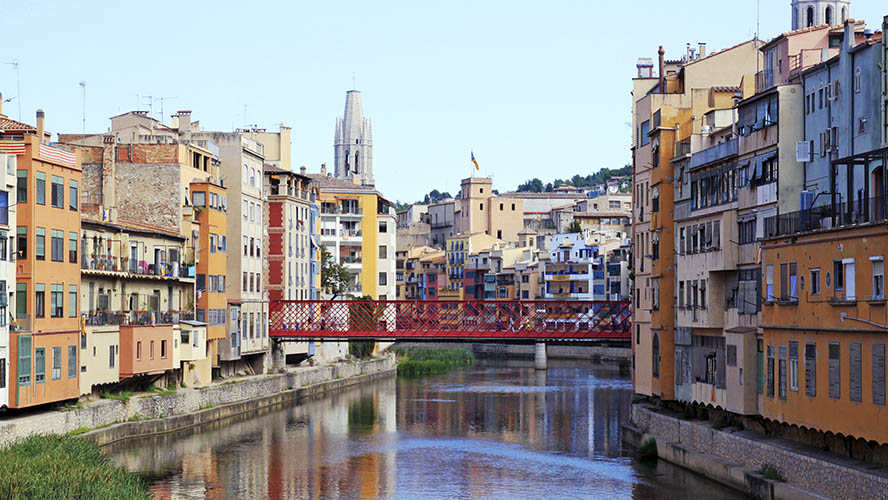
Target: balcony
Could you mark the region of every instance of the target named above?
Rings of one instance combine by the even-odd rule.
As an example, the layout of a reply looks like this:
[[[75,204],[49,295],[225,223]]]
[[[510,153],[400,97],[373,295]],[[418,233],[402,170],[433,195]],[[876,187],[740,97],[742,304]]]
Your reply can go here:
[[[886,220],[888,212],[888,197],[882,196],[849,203],[837,203],[833,205],[823,205],[804,210],[769,217],[764,220],[764,238],[771,238],[825,229],[845,227],[866,223]]]
[[[360,255],[349,255],[340,257],[341,263],[346,264],[362,264],[362,259]]]
[[[763,92],[775,86],[775,81],[773,72],[769,69],[757,72],[755,76],[755,90],[756,94]]]
[[[434,222],[430,224],[431,229],[438,229],[452,226],[453,225],[453,221],[446,221],[442,222]]]
[[[690,140],[686,138],[686,140],[674,142],[674,153],[673,158],[678,158],[690,154],[691,148]]]
[[[728,157],[736,155],[738,151],[738,140],[736,138],[708,148],[693,154],[691,158],[691,167],[692,169],[713,163]]]
[[[10,327],[10,332],[27,332],[31,331],[31,315],[20,315],[16,314],[14,321],[11,322]]]

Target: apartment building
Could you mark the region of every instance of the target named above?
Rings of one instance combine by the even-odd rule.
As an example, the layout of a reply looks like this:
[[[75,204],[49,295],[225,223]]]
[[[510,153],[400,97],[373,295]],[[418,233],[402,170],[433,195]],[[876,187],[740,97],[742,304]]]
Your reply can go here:
[[[396,215],[392,206],[379,192],[369,186],[363,186],[328,176],[324,166],[319,174],[307,174],[319,188],[321,233],[320,244],[325,246],[336,261],[342,263],[349,270],[351,277],[346,291],[347,295],[358,297],[369,296],[375,299],[383,300],[396,297],[395,263],[396,233]]]
[[[0,313],[3,317],[0,321],[0,408],[9,406],[9,398],[11,365],[10,352],[10,313],[16,310],[15,297],[13,284],[16,280],[14,235],[13,231],[16,225],[17,156],[15,152],[3,152],[13,148],[20,149],[18,144],[8,142],[0,138],[0,207]],[[7,130],[7,124],[0,114],[0,128]]]
[[[80,322],[79,317],[80,270],[77,243],[80,232],[80,207],[81,165],[79,154],[49,145],[48,134],[44,128],[44,111],[37,110],[35,127],[0,116],[0,151],[16,155],[15,238],[15,320],[9,333],[8,352],[10,380],[7,405],[11,408],[21,408],[79,397]]]
[[[462,214],[459,210],[457,201],[452,199],[448,199],[428,206],[428,213],[430,230],[431,246],[443,249],[445,245],[446,239],[451,237],[458,232],[457,223],[457,218]]]
[[[613,234],[585,232],[558,234],[552,238],[549,250],[549,258],[543,269],[544,291],[544,298],[584,300],[609,300],[609,283],[606,263],[609,254],[620,247],[623,240]],[[615,277],[622,277],[622,270]]]
[[[397,257],[396,268],[397,296],[398,300],[428,300],[428,290],[429,286],[427,273],[429,268],[430,257],[444,255],[442,251],[426,246],[410,247],[398,249],[396,253]]]
[[[447,262],[447,289],[452,292],[463,289],[464,284],[463,280],[469,257],[471,254],[488,250],[496,243],[502,243],[502,241],[483,232],[475,233],[460,233],[447,239],[445,243],[445,247]]]
[[[518,242],[518,233],[524,229],[523,222],[524,209],[522,200],[498,195],[493,193],[492,178],[482,178],[470,177],[462,180],[459,201],[459,216],[455,218],[457,233],[484,233],[507,242]]]
[[[674,207],[674,171],[671,160],[679,156],[675,149],[680,137],[704,133],[704,121],[698,118],[718,106],[719,97],[727,90],[733,94],[740,85],[750,86],[760,62],[759,42],[751,40],[712,54],[707,55],[703,44],[698,51],[690,51],[679,61],[667,61],[662,46],[659,51],[659,73],[655,79],[649,58],[640,60],[633,90],[633,230],[635,282],[634,299],[634,381],[636,392],[668,399],[675,398],[675,304],[672,300],[677,294],[675,246]]]

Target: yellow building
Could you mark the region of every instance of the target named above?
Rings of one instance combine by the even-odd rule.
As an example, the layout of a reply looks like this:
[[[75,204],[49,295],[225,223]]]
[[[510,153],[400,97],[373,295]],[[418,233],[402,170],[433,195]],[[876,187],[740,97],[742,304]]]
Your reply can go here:
[[[493,193],[492,179],[471,177],[462,180],[460,198],[457,202],[459,210],[455,217],[455,224],[457,233],[483,233],[505,241],[514,243],[518,241],[518,235],[524,228],[524,205],[522,199],[503,197]]]
[[[452,291],[462,289],[465,270],[469,255],[491,249],[495,243],[504,243],[500,240],[481,231],[474,233],[460,233],[446,239],[445,244],[447,271],[447,288]]]
[[[351,277],[345,294],[353,296],[367,296],[381,300],[396,298],[395,261],[396,215],[390,203],[373,188],[329,177],[323,166],[320,174],[307,174],[319,190],[320,214],[320,240],[336,261],[342,263],[349,270]]]

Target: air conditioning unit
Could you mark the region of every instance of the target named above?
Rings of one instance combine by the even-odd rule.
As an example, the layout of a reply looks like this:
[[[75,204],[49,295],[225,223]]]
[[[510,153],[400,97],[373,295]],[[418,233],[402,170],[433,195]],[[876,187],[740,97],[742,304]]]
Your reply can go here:
[[[813,151],[813,141],[798,141],[796,144],[796,162],[808,162],[812,161]]]

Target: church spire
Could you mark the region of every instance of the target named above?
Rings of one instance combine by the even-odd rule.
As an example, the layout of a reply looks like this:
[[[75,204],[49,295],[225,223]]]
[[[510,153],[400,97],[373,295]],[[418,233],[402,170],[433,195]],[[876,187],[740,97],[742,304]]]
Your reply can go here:
[[[337,178],[350,181],[357,179],[361,185],[374,186],[374,181],[372,171],[372,139],[369,122],[363,115],[362,99],[359,90],[349,90],[346,95],[346,100],[344,112],[342,119],[337,118],[337,124],[334,139],[335,173]]]

